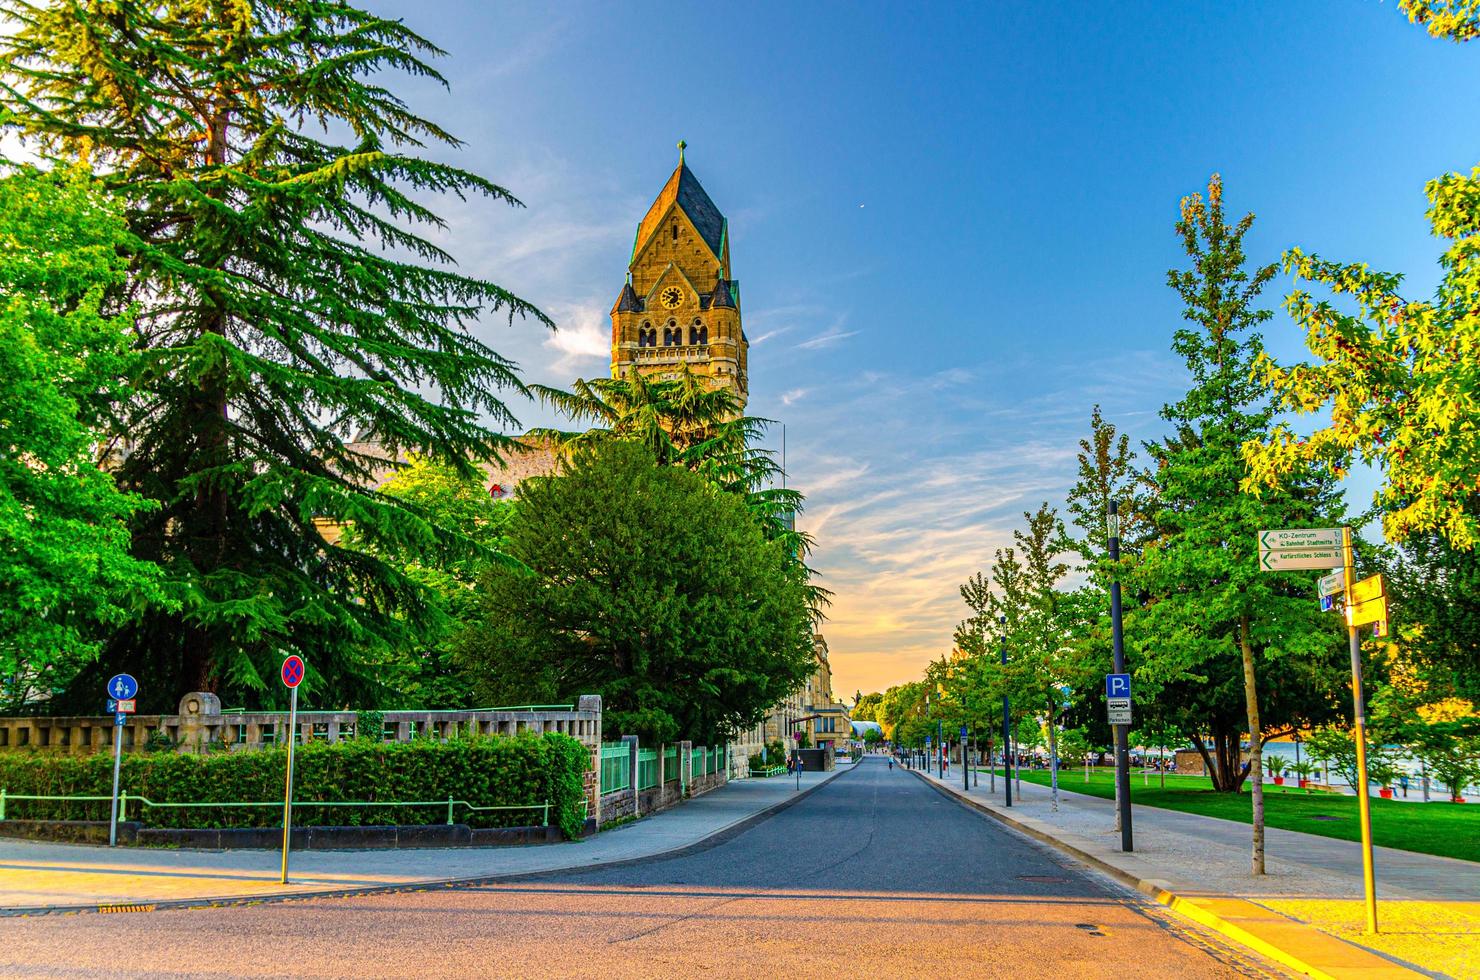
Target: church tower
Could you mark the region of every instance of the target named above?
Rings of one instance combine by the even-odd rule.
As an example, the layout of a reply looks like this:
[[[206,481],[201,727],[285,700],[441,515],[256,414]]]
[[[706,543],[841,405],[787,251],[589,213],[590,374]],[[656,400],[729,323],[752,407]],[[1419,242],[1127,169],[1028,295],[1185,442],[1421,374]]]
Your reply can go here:
[[[748,398],[747,363],[748,342],[742,330],[739,283],[732,278],[727,222],[684,161],[684,142],[679,142],[679,164],[638,226],[625,284],[612,311],[612,377],[625,377],[634,366],[645,376],[675,377],[683,365],[717,385],[733,389],[743,410]]]

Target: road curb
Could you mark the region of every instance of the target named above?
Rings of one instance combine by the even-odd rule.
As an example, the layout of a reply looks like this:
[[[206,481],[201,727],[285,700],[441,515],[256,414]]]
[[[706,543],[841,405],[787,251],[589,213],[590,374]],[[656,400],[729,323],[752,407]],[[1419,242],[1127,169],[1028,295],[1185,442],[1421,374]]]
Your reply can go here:
[[[537,879],[587,870],[623,867],[679,857],[716,847],[791,806],[857,767],[855,763],[848,770],[838,769],[827,778],[765,808],[717,829],[692,842],[642,856],[532,871],[514,871],[479,876],[411,881],[397,884],[328,888],[314,891],[276,892],[249,896],[87,904],[0,907],[0,918],[33,917],[54,915],[101,914],[240,907],[311,899],[355,897],[446,889]]]
[[[1229,897],[1177,895],[1158,881],[1142,879],[1090,852],[985,804],[912,768],[910,772],[942,795],[1071,856],[1192,921],[1289,968],[1319,980],[1370,980],[1419,977],[1427,975],[1366,949],[1279,914],[1247,900]]]

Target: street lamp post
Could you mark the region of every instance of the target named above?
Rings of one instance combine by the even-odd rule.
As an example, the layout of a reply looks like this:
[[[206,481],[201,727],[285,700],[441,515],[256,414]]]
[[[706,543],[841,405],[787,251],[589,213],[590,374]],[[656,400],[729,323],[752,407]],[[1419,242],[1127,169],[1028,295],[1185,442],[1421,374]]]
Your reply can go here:
[[[1012,807],[1011,770],[1009,753],[1010,739],[1010,703],[1004,687],[1002,714],[1005,802],[1006,807]],[[1005,668],[1007,662],[1007,648],[1005,626],[1006,619],[1005,615],[999,617],[999,626],[1001,630],[1001,645],[1000,649],[1001,663]]]

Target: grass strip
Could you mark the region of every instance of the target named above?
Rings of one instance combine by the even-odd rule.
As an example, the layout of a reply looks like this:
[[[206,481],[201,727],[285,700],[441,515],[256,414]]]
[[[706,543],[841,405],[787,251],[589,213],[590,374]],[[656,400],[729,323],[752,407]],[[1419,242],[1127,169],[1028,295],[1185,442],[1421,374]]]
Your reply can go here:
[[[1480,806],[1442,802],[1420,803],[1374,797],[1370,799],[1373,837],[1375,845],[1480,863]],[[1271,827],[1348,841],[1360,841],[1357,798],[1326,791],[1308,791],[1289,786],[1276,786],[1265,782],[1265,823]],[[1164,790],[1157,775],[1151,773],[1147,786],[1140,772],[1132,772],[1132,803],[1248,823],[1252,823],[1252,805],[1247,783],[1238,795],[1214,791],[1207,777],[1168,776]],[[1114,799],[1114,770],[1094,769],[1086,783],[1083,768],[1060,770],[1060,789],[1108,799]],[[1022,780],[1047,786],[1050,774],[1044,770],[1022,770]]]

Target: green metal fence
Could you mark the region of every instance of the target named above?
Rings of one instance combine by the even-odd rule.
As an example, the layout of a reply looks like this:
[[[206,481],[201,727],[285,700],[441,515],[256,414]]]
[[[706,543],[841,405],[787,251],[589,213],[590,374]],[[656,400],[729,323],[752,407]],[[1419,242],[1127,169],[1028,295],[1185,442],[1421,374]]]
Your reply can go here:
[[[663,772],[665,782],[672,782],[681,780],[680,752],[678,747],[674,745],[665,749]]]
[[[471,813],[518,810],[541,811],[541,825],[549,825],[549,803],[523,805],[481,806],[450,797],[444,800],[400,801],[340,801],[294,800],[295,813],[316,808],[395,807],[446,807],[446,824],[453,824],[455,807],[462,807]],[[154,802],[145,797],[121,791],[119,795],[119,820],[126,820],[129,806],[136,805],[142,818],[144,809],[239,808],[283,808],[283,801]],[[11,794],[0,787],[0,823],[6,819],[7,803],[16,801],[83,802],[110,802],[112,797],[102,796]]]
[[[630,749],[626,743],[603,743],[601,750],[601,790],[603,794],[631,787],[631,770]]]
[[[639,791],[657,787],[659,780],[659,752],[654,749],[639,749],[638,754],[638,787]]]

